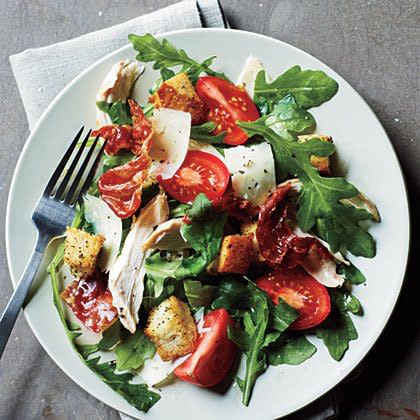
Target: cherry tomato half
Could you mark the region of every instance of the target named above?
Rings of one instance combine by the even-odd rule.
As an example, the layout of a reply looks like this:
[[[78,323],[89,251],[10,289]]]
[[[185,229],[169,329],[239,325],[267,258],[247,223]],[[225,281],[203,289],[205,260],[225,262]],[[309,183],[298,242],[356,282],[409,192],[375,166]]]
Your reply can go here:
[[[233,321],[226,309],[222,308],[213,311],[204,316],[204,323],[203,328],[204,332],[200,334],[196,350],[180,365],[174,370],[174,374],[183,381],[189,382],[202,387],[211,387],[222,381],[230,369],[237,353],[237,347],[228,337],[227,332],[228,326],[233,325]]]
[[[230,177],[229,171],[223,162],[214,155],[200,151],[189,151],[183,163],[172,178],[168,179],[162,179],[161,175],[156,178],[165,191],[174,198],[183,203],[191,204],[199,193],[205,193],[209,200],[216,200],[222,196],[228,185]]]
[[[259,113],[257,108],[244,89],[239,88],[230,82],[213,76],[200,77],[197,82],[196,87],[197,92],[201,99],[209,107],[208,120],[216,123],[215,135],[226,130],[227,134],[224,140],[225,144],[237,145],[245,143],[249,136],[235,124],[238,121],[256,121],[259,117]]]
[[[277,304],[280,297],[288,304],[299,311],[299,317],[291,324],[290,329],[299,330],[307,329],[322,323],[331,311],[330,297],[326,288],[301,268],[297,267],[293,269],[283,269],[262,277],[256,281],[257,286],[268,294],[274,303]]]

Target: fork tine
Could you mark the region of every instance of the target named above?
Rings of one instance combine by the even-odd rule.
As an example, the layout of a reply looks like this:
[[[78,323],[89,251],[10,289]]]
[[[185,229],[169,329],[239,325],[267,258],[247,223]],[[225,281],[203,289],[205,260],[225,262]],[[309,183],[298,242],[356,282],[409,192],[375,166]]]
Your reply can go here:
[[[93,164],[83,185],[78,195],[74,201],[76,202],[80,200],[80,199],[83,195],[87,191],[93,180],[96,172],[97,167],[102,156],[106,145],[106,139],[97,155]]]
[[[81,165],[77,174],[73,181],[64,201],[67,205],[73,203],[73,196],[79,185],[79,183],[86,168],[95,149],[99,139],[99,136],[97,136],[94,141],[89,150],[82,164]]]
[[[61,199],[63,195],[73,173],[82,155],[90,136],[92,130],[89,130],[82,143],[76,155],[73,159],[70,166],[67,171],[64,178],[61,182],[55,194],[55,198],[59,200]]]
[[[66,164],[70,157],[80,138],[84,129],[83,125],[76,135],[57,167],[50,179],[44,191],[43,195],[50,195],[51,192],[59,178],[64,169]]]

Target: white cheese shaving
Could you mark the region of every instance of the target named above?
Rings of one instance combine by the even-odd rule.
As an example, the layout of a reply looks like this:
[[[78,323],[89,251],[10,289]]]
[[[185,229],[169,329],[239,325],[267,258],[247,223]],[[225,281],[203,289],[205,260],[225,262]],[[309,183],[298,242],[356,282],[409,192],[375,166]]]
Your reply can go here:
[[[158,385],[161,386],[164,381],[171,375],[173,371],[189,357],[190,357],[190,354],[183,356],[172,361],[163,361],[156,352],[154,357],[150,359],[146,360],[140,373],[140,375],[145,382],[149,386],[154,386]]]
[[[122,234],[122,224],[121,219],[117,217],[107,204],[101,199],[97,197],[89,195],[86,195],[84,199],[84,214],[87,221],[92,224],[95,234],[99,234],[104,235],[105,239],[99,258],[98,264],[102,271],[108,272],[113,263],[114,263],[119,251]]]
[[[154,109],[152,121],[153,135],[150,156],[153,161],[152,170],[155,175],[159,175],[164,179],[168,179],[172,177],[182,164],[184,160],[188,150],[191,127],[191,114],[185,112],[164,108]]]
[[[264,142],[250,146],[239,146],[226,149],[225,154],[225,162],[232,176],[232,186],[235,194],[248,200],[255,204],[260,205],[264,203],[270,193],[274,191],[276,187],[275,176],[275,169],[274,160],[271,148],[269,144]]]
[[[254,85],[257,74],[262,70],[264,70],[264,68],[260,61],[254,56],[249,56],[246,61],[244,66],[237,80],[236,84],[241,85],[245,88],[250,98],[253,98],[254,92]]]

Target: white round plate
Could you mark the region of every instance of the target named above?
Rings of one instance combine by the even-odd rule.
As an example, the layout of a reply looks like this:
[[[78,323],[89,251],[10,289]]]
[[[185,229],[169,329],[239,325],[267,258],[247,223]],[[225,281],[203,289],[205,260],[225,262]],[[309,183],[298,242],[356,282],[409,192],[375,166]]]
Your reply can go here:
[[[312,402],[340,382],[365,356],[382,331],[395,305],[403,280],[409,246],[409,219],[407,199],[403,178],[396,155],[384,130],[369,107],[350,85],[331,69],[315,58],[287,44],[264,36],[240,31],[212,29],[175,31],[162,35],[197,60],[216,55],[214,67],[235,79],[247,57],[252,54],[260,59],[271,76],[276,76],[297,63],[305,68],[322,70],[339,82],[339,92],[331,101],[311,110],[318,123],[317,132],[332,135],[340,157],[345,163],[348,178],[376,203],[382,216],[382,222],[372,227],[371,232],[377,240],[377,256],[373,259],[351,258],[367,277],[367,285],[354,287],[354,293],[362,302],[365,312],[363,317],[353,317],[360,339],[351,342],[350,348],[341,362],[334,361],[318,338],[309,337],[319,349],[314,356],[302,365],[271,367],[257,380],[249,408],[242,406],[240,390],[234,385],[223,395],[179,381],[162,389],[162,398],[146,415],[137,411],[95,376],[79,359],[71,348],[53,305],[51,287],[45,272],[40,274],[40,284],[25,310],[28,322],[41,344],[52,358],[71,378],[88,392],[114,408],[135,417],[150,419],[177,418],[194,419],[271,419],[286,415]],[[104,58],[85,71],[64,89],[47,109],[26,143],[15,172],[9,196],[6,224],[6,240],[9,266],[13,283],[17,283],[35,242],[35,231],[31,221],[31,213],[44,187],[71,139],[81,126],[95,127],[95,96],[103,78],[113,64],[118,60],[135,57],[135,51],[128,45]],[[138,83],[145,97],[156,76],[148,67]]]

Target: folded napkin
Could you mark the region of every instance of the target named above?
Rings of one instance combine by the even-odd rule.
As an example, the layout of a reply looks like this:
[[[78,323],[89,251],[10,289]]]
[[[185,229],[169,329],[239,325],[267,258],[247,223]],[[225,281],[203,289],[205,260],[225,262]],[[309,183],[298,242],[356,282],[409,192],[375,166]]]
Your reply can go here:
[[[180,2],[146,15],[141,16],[121,24],[86,34],[76,38],[41,48],[30,49],[10,57],[11,66],[16,80],[28,120],[29,129],[33,128],[42,113],[61,90],[73,79],[89,66],[101,58],[128,43],[127,37],[128,33],[160,33],[173,30],[204,27],[229,27],[228,23],[218,0],[185,0]],[[337,414],[337,391],[328,394],[303,410],[291,416],[290,419],[322,420],[335,418]],[[122,420],[131,420],[128,416],[121,414]]]
[[[90,65],[94,63],[99,59],[128,43],[127,37],[128,33],[160,33],[172,30],[205,27],[228,27],[218,0],[185,0],[183,1],[146,15],[141,16],[121,24],[83,35],[74,39],[41,48],[27,50],[19,54],[10,56],[10,61],[28,119],[29,129],[33,128],[43,111],[62,89],[73,79]]]

